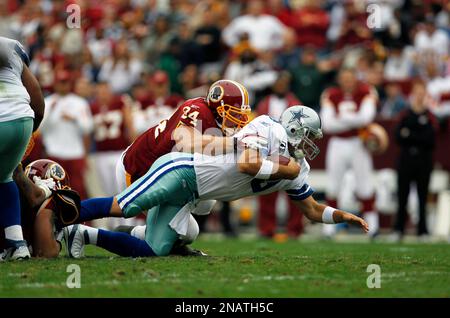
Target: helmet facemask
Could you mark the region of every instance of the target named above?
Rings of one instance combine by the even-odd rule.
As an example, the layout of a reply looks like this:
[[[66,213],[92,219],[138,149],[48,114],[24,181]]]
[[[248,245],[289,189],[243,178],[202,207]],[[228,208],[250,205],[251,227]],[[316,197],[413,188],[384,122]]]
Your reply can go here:
[[[306,157],[309,160],[313,160],[320,153],[320,149],[313,141],[322,138],[322,134],[321,131],[314,131],[307,127],[304,127],[297,138],[289,138],[289,151],[292,156],[297,159],[302,159]]]
[[[249,105],[244,105],[240,108],[226,104],[224,104],[217,107],[217,113],[222,119],[222,123],[219,123],[220,128],[225,136],[231,136],[236,133],[242,128],[249,122],[249,117],[251,110]]]

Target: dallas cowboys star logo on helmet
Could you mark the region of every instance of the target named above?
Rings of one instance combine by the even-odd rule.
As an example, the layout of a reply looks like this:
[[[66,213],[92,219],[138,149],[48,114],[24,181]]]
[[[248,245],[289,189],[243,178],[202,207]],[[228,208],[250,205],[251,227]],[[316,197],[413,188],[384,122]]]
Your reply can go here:
[[[289,123],[291,123],[295,121],[297,121],[301,124],[303,124],[303,118],[307,118],[311,117],[305,114],[304,113],[302,108],[301,110],[297,111],[292,111],[291,114],[292,116],[290,120],[289,119]]]

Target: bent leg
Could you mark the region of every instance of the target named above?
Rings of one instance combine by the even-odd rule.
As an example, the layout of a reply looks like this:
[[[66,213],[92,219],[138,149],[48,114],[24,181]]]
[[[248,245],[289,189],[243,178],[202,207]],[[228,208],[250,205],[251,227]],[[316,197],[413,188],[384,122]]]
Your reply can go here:
[[[169,254],[174,244],[179,239],[179,234],[170,227],[169,223],[181,209],[183,206],[162,205],[164,206],[157,206],[150,210],[147,215],[147,227],[145,237],[146,242],[150,245],[157,256],[165,256]]]
[[[169,203],[173,205],[183,205],[195,198],[196,184],[195,172],[191,162],[186,162],[170,162],[155,169],[153,169],[143,177],[139,179],[123,192],[117,196],[117,201],[123,213],[124,217],[129,218],[137,215],[143,211],[149,210],[156,206]]]
[[[18,188],[12,180],[12,175],[14,170],[20,162],[25,152],[32,132],[33,122],[32,118],[23,118],[12,121],[0,123],[0,199],[2,206],[0,213],[0,226],[4,229],[7,242],[19,242],[24,245],[21,225],[20,202]]]
[[[128,257],[148,257],[156,255],[152,249],[149,245],[145,240],[141,240],[126,233],[120,232],[115,232],[103,230],[98,230],[97,246],[101,247],[111,252],[121,256]]]

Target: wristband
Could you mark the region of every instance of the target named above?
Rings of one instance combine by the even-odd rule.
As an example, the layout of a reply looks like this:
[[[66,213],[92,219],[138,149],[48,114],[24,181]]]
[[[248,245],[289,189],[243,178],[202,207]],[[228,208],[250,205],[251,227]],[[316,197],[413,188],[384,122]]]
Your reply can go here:
[[[262,162],[260,169],[256,175],[255,174],[255,178],[260,179],[266,180],[269,179],[272,174],[273,166],[274,168],[274,164],[273,162],[269,160],[263,159]]]
[[[333,218],[334,211],[336,211],[336,209],[329,206],[327,206],[324,210],[322,214],[322,222],[326,224],[335,224],[335,222]]]

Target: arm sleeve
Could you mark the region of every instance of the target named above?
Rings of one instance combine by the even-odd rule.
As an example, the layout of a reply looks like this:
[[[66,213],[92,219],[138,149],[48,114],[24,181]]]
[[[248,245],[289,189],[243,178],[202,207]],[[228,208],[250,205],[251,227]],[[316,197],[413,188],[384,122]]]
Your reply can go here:
[[[304,184],[300,186],[300,185],[295,188],[287,190],[286,192],[291,200],[295,200],[299,201],[304,200],[310,196],[314,193],[314,189],[311,187],[306,183],[304,183]]]
[[[357,128],[366,126],[374,120],[376,115],[376,97],[371,94],[365,97],[361,103],[361,107],[358,112],[352,113],[346,113],[342,114],[341,119],[343,123],[352,128]]]
[[[349,130],[350,127],[339,119],[337,116],[334,106],[331,104],[326,104],[322,102],[322,105],[320,115],[322,122],[324,132],[327,133],[333,134],[334,133],[338,133]]]
[[[81,130],[83,134],[88,134],[92,131],[93,127],[93,121],[91,112],[88,103],[84,100],[80,98],[80,108],[79,106],[80,111],[78,115],[79,116],[76,116],[77,120],[77,124]]]
[[[15,52],[16,52],[24,64],[28,66],[30,65],[30,61],[29,57],[24,48],[19,42],[16,42],[15,46],[14,47]]]

